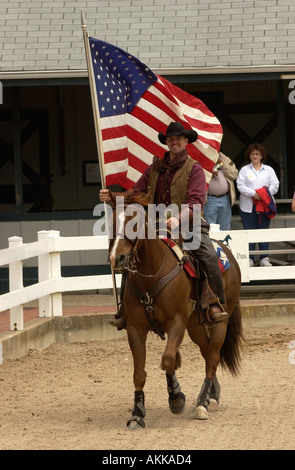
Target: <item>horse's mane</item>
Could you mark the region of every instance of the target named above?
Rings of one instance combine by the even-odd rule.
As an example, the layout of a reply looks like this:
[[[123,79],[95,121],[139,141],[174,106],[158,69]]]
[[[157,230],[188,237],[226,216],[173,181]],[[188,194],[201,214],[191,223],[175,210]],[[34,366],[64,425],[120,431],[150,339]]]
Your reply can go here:
[[[125,203],[130,204],[134,203],[142,205],[143,207],[147,207],[150,202],[150,192],[146,193],[143,193],[136,191],[131,194],[127,194],[125,201]]]

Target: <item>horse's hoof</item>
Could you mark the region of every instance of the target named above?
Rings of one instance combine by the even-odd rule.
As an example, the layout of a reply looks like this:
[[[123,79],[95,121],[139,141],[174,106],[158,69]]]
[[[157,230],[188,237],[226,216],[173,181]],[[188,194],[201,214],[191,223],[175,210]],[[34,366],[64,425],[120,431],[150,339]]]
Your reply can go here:
[[[169,403],[170,411],[175,414],[180,414],[184,411],[185,407],[185,401],[186,399],[184,394],[180,392],[180,396],[175,400],[170,400],[169,398]]]
[[[139,430],[145,428],[145,422],[143,418],[137,417],[135,416],[128,420],[127,425],[127,429],[132,431]]]
[[[210,402],[208,408],[210,412],[213,411],[217,411],[219,407],[219,404],[216,399],[210,398]]]
[[[200,405],[201,406],[197,406],[194,412],[194,416],[193,417],[194,419],[205,420],[209,419],[209,415],[207,410],[204,406]]]

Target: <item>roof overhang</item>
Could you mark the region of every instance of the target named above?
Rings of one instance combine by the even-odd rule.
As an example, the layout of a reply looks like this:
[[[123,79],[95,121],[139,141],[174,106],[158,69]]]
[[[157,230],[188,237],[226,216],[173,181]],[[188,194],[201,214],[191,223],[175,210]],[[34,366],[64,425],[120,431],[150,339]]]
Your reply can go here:
[[[274,65],[252,66],[213,67],[168,68],[162,69],[153,69],[154,73],[162,76],[173,77],[175,82],[186,81],[222,81],[245,80],[278,79],[290,79],[295,78],[295,64],[293,65]],[[9,81],[21,82],[26,80],[33,81],[48,80],[59,81],[76,79],[84,80],[88,80],[88,71],[85,69],[71,70],[51,70],[29,71],[12,71],[0,72],[0,81],[4,82]]]

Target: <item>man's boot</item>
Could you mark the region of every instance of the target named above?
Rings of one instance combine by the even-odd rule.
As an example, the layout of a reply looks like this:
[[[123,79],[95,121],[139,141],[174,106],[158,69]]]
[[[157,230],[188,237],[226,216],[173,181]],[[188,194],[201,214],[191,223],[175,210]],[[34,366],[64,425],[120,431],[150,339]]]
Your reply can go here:
[[[124,290],[125,288],[125,283],[127,275],[127,271],[123,271],[122,276],[121,282],[120,297],[121,302],[119,305],[118,311],[115,315],[115,319],[109,320],[109,324],[117,328],[119,331],[125,328],[127,324],[124,315],[125,314],[122,301],[123,301]]]
[[[109,324],[117,328],[119,331],[125,328],[126,326],[126,321],[124,315],[122,303],[119,310],[115,315],[115,318],[110,320],[109,319]]]
[[[209,312],[208,314],[211,321],[215,322],[219,322],[224,320],[229,317],[228,316],[227,312],[223,311],[220,305],[216,304],[209,306]]]
[[[224,320],[229,317],[224,308],[225,302],[225,296],[217,256],[212,243],[208,235],[208,224],[202,218],[201,227],[201,242],[198,250],[193,251],[193,255],[198,259],[203,266],[207,275],[210,288],[215,293],[215,299],[210,303],[208,316],[212,322],[219,322]]]

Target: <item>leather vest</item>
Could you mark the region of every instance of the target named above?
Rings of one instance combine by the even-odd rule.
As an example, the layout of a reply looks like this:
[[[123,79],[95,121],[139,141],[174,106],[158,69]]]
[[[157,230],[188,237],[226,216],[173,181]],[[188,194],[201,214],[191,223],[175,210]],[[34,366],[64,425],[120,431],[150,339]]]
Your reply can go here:
[[[188,156],[188,157],[182,166],[179,168],[177,170],[172,181],[170,190],[171,196],[171,203],[176,204],[180,211],[181,207],[181,204],[185,204],[187,197],[188,185],[192,168],[196,161]],[[150,172],[148,187],[151,197],[151,203],[155,202],[154,201],[155,193],[160,172],[152,165]]]

